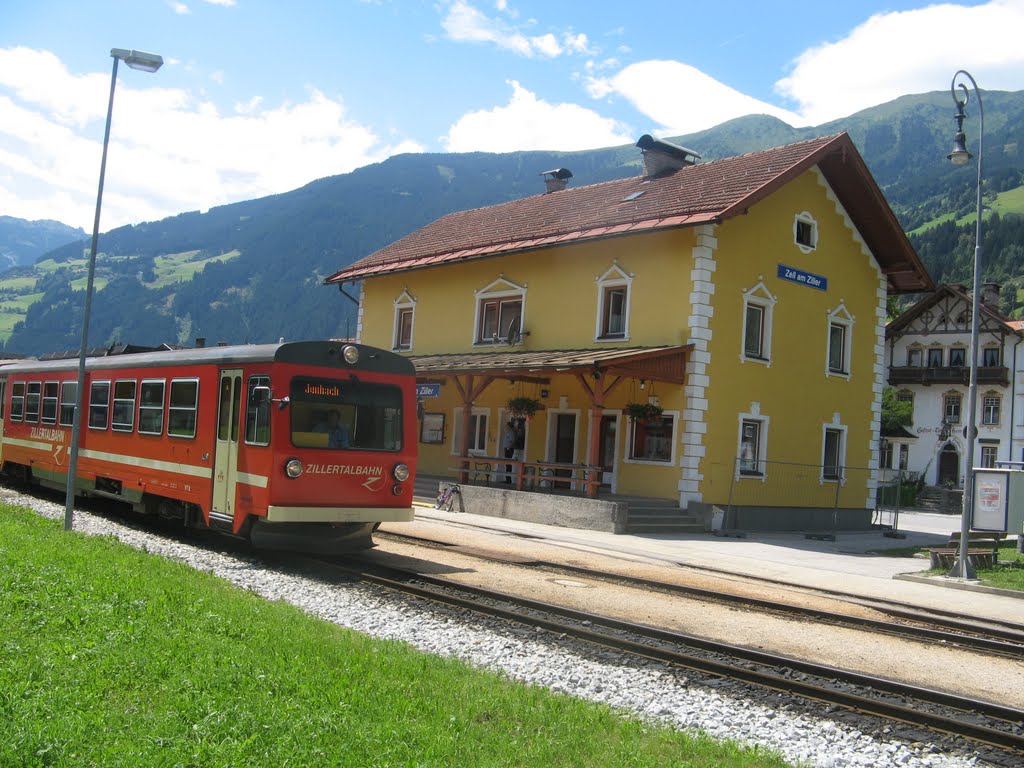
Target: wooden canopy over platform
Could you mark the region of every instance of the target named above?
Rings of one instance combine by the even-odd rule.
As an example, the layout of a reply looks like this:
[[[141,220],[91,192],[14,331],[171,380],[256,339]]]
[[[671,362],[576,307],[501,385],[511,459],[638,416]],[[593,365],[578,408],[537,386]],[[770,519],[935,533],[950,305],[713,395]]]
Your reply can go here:
[[[552,376],[568,374],[575,377],[589,397],[591,405],[591,420],[589,452],[591,456],[598,456],[600,421],[607,397],[625,381],[635,378],[650,381],[662,381],[681,385],[685,383],[687,358],[694,345],[675,345],[669,346],[571,350],[513,351],[506,349],[476,353],[411,356],[420,383],[428,383],[451,380],[462,399],[464,424],[468,424],[474,403],[494,381],[521,381],[542,384],[549,384]],[[460,451],[463,462],[468,458],[468,430],[463,430]]]

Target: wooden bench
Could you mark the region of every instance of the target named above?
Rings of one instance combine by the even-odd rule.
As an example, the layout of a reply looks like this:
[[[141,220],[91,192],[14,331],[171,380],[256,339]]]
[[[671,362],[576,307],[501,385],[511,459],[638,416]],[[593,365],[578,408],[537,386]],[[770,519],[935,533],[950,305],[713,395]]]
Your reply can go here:
[[[998,553],[1000,544],[1005,538],[1007,534],[1000,532],[969,532],[967,556],[975,568],[991,568],[998,562]],[[952,532],[946,546],[930,548],[929,551],[931,568],[952,568],[960,553],[961,532]]]

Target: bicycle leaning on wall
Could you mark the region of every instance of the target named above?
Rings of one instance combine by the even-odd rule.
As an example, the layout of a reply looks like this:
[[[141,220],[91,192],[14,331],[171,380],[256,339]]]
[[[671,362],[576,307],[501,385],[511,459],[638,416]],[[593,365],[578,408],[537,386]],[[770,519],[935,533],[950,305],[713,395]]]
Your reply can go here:
[[[451,483],[446,485],[442,485],[439,490],[436,503],[435,508],[446,511],[452,511],[455,497],[461,495],[461,487],[456,483]]]

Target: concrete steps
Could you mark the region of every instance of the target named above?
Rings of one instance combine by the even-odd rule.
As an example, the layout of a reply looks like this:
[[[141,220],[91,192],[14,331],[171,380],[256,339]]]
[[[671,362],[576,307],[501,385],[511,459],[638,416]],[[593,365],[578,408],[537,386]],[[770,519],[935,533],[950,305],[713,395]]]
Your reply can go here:
[[[924,485],[918,495],[914,507],[917,511],[931,512],[941,514],[960,514],[963,502],[963,490],[949,490],[936,486]]]
[[[632,499],[627,501],[629,506],[625,533],[634,534],[663,533],[706,533],[705,525],[698,521],[695,516],[685,513],[673,502],[651,499]]]

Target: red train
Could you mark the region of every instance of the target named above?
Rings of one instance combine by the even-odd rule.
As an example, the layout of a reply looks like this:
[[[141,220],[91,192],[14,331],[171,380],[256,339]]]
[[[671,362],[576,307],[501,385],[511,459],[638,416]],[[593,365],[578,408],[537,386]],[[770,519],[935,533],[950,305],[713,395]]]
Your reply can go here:
[[[383,521],[411,521],[416,458],[416,409],[414,368],[408,360],[391,352],[356,344],[320,341],[202,348],[87,358],[75,493],[127,501],[138,511],[250,538],[257,547],[342,552],[372,546],[371,533]],[[0,462],[7,477],[65,490],[77,391],[78,358],[46,361],[19,361],[0,367]]]

